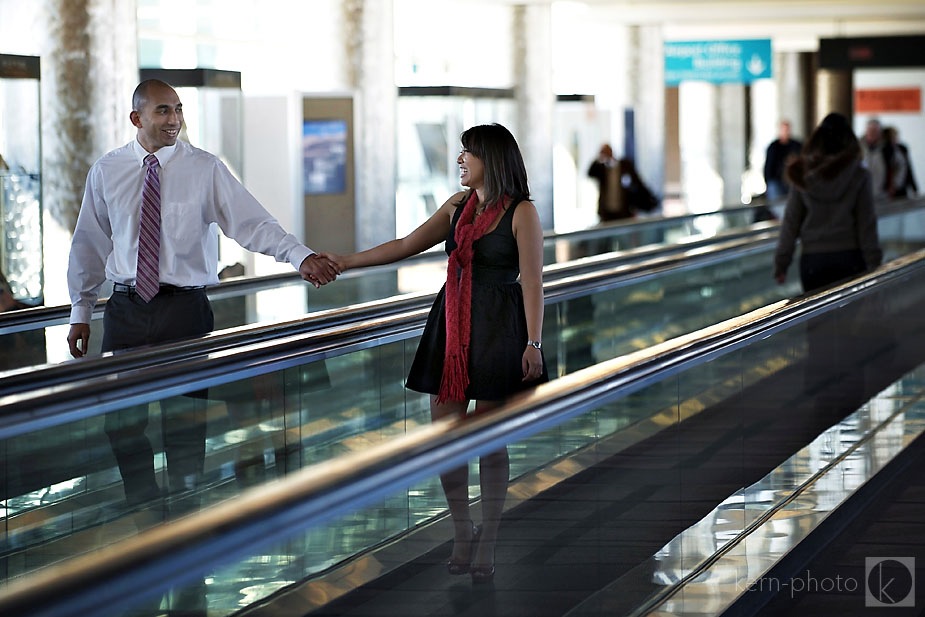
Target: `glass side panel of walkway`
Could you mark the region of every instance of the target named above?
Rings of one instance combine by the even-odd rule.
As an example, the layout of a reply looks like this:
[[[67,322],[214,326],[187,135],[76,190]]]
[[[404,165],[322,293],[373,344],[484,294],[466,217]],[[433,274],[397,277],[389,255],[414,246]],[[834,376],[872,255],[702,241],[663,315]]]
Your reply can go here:
[[[334,284],[316,290],[305,283],[293,272],[257,277],[227,279],[209,290],[219,331],[244,325],[305,318],[328,310],[395,296],[436,293],[445,278],[445,254],[435,250],[397,264],[348,272]],[[586,230],[546,235],[544,261],[550,275],[569,262],[609,254],[628,263],[674,252],[688,251],[720,241],[776,233],[777,222],[760,222],[754,225],[755,208],[742,206],[708,213],[646,219],[632,222],[610,223]],[[63,363],[71,360],[66,343],[69,306],[52,306],[0,313],[0,381],[2,372],[50,363]],[[895,243],[901,236],[916,240],[922,236],[921,224],[901,214],[925,208],[925,198],[885,204],[881,207],[882,232]],[[109,292],[105,287],[91,323],[90,354],[98,353],[102,332],[102,311]]]
[[[235,382],[213,385],[207,393],[164,397],[151,405],[148,428],[161,494],[128,510],[104,425],[125,426],[137,411],[123,405],[107,414],[8,439],[0,444],[5,461],[3,481],[4,516],[3,574],[6,581],[76,554],[92,551],[155,525],[249,493],[266,481],[397,438],[429,424],[426,397],[404,390],[402,383],[417,340],[413,334],[401,334],[359,348],[324,351],[321,359]],[[796,294],[796,287],[775,287],[769,275],[770,251],[765,249],[707,265],[652,274],[630,284],[608,286],[602,281],[593,293],[565,294],[547,307],[547,361],[559,377],[641,349]],[[342,566],[390,570],[380,562],[389,552],[365,553],[401,538],[425,538],[425,563],[446,546],[445,502],[435,478],[429,478],[344,519],[332,521],[255,558],[203,578],[202,584],[155,600],[159,605],[189,608],[207,602],[211,614],[231,614],[247,598],[247,604],[261,600],[286,583],[310,576],[323,576],[326,584],[345,573]],[[555,493],[555,486],[583,467],[582,457],[597,458],[652,437],[664,417],[666,426],[699,412],[766,378],[799,365],[806,357],[806,333],[798,330],[790,342],[758,355],[751,369],[734,358],[731,378],[724,363],[709,364],[679,391],[679,383],[657,386],[532,438],[510,444],[512,488],[509,507],[522,503],[528,510]],[[165,449],[165,427],[206,425],[205,474],[180,474],[186,456],[198,447],[180,439]],[[741,438],[741,429],[711,428],[703,435]],[[472,466],[470,493],[479,496],[477,466]],[[804,435],[787,424],[779,430],[801,440]],[[646,476],[649,462],[637,470]],[[741,482],[741,471],[728,471]],[[836,349],[836,366],[844,361]],[[344,590],[330,590],[338,598]]]
[[[236,614],[241,615],[629,615],[712,555],[747,521],[720,518],[687,537],[683,532],[760,480],[766,502],[785,499],[806,477],[883,418],[922,404],[925,323],[919,317],[925,294],[925,255],[919,255],[897,270],[833,292],[823,306],[809,299],[751,313],[749,323],[710,329],[660,355],[649,349],[565,376],[497,413],[443,425],[410,415],[366,428],[340,443],[341,453],[281,481],[246,490],[189,518],[176,518],[137,537],[170,540],[171,555],[186,561],[162,565],[164,577],[139,585],[119,576],[75,600],[70,609],[96,615]],[[492,583],[475,585],[465,576],[450,576],[445,567],[452,534],[436,473],[501,449],[510,453],[511,473]],[[93,549],[121,532],[133,536],[141,512],[63,536],[72,544]],[[800,533],[781,518],[773,546],[761,541],[746,547],[743,562],[755,563],[785,551]],[[281,511],[271,507],[287,488],[317,481],[315,500]],[[210,515],[263,508],[264,515],[241,528],[208,527]],[[861,449],[851,458],[854,480],[869,476],[878,466],[878,452]],[[228,538],[227,552],[216,553],[204,570],[199,553],[211,534]],[[470,462],[472,519],[482,521],[484,506],[475,487],[481,468]],[[792,505],[802,511],[826,507],[826,486]],[[716,609],[687,596],[687,613],[709,614]],[[259,548],[238,549],[233,537],[247,531]],[[186,547],[179,533],[191,522],[202,523]],[[199,493],[197,508],[223,488],[212,484]],[[852,421],[835,433],[825,431],[856,411]],[[176,517],[179,498],[161,515]],[[158,542],[135,547],[157,553]],[[553,398],[552,393],[573,392],[575,398]],[[453,433],[454,439],[441,441],[442,431]],[[827,433],[837,444],[816,438]]]

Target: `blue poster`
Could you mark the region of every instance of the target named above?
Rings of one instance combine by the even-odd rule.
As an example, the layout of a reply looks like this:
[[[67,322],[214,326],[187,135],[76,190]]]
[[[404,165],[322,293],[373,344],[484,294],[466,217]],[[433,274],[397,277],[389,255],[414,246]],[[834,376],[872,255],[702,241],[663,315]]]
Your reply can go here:
[[[303,181],[305,194],[338,194],[346,192],[347,122],[341,119],[321,120],[308,119],[303,121],[302,149],[303,153]]]
[[[728,83],[747,84],[757,79],[771,78],[772,74],[772,52],[770,39],[745,40],[691,41],[685,42],[664,42],[665,64],[665,84],[674,87],[683,81],[705,81],[717,84]]]

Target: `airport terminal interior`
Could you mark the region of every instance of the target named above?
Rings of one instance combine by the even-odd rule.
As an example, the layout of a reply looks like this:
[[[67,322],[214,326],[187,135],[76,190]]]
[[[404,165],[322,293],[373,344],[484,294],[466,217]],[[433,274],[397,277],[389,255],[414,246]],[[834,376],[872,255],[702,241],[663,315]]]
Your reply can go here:
[[[785,281],[772,276],[787,200],[764,175],[769,149],[784,123],[803,142],[829,112],[842,113],[860,139],[872,119],[897,131],[912,178],[925,179],[925,4],[919,1],[611,0],[0,0],[0,616],[103,617],[495,616],[499,617],[921,615],[925,609],[925,343],[925,279],[925,199],[920,188],[874,195],[881,266],[815,290],[803,291],[796,258]],[[397,263],[349,270],[319,289],[306,283],[290,265],[246,250],[214,227],[217,283],[206,288],[216,324],[210,335],[103,353],[103,317],[115,287],[107,282],[92,313],[88,354],[76,360],[69,353],[68,253],[90,166],[105,153],[134,139],[131,92],[150,77],[172,84],[182,101],[185,120],[180,139],[214,154],[285,228],[314,250],[349,253],[408,235],[460,189],[460,134],[474,125],[498,123],[510,129],[521,149],[543,232],[542,356],[551,379],[486,412],[432,419],[430,397],[405,386],[431,308],[448,274],[443,244]],[[616,221],[602,214],[603,191],[589,171],[605,144],[636,169],[655,201]],[[111,433],[142,418],[147,426],[133,454],[153,462],[155,487],[140,500]],[[474,562],[487,520],[500,507],[500,524],[491,567]],[[453,522],[443,482],[461,473],[468,519]],[[482,493],[509,466],[502,505]],[[472,540],[453,543],[461,527]]]

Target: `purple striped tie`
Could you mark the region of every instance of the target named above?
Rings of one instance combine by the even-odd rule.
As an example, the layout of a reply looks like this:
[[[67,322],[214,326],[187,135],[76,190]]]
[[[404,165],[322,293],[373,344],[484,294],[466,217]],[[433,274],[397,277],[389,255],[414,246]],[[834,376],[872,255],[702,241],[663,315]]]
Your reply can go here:
[[[151,300],[159,291],[159,259],[160,237],[160,185],[158,173],[158,160],[154,154],[149,154],[144,160],[146,167],[142,196],[136,280],[136,290],[139,296],[147,302]]]

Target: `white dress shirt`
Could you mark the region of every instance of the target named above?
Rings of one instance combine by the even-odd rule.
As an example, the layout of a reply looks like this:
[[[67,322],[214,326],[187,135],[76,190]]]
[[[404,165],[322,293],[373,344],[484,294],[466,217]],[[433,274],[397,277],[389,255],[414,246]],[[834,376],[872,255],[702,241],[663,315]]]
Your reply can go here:
[[[248,192],[217,157],[179,140],[175,145],[159,149],[156,153],[159,162],[161,208],[160,283],[180,286],[204,286],[218,283],[218,239],[215,225],[246,249],[272,256],[279,262],[289,262],[296,270],[312,251],[283,229],[276,219]],[[67,276],[71,305],[70,323],[89,323],[104,280],[134,286],[136,273],[141,196],[144,174],[144,157],[148,154],[136,139],[102,156],[90,169],[70,251]]]

